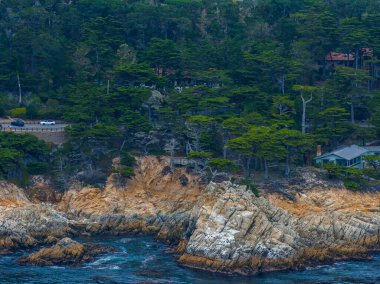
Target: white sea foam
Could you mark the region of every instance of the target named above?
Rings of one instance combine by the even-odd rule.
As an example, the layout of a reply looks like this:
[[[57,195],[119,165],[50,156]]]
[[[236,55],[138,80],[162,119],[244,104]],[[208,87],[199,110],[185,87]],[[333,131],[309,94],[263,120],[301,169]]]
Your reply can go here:
[[[134,240],[131,238],[123,238],[119,240],[118,241],[118,242],[123,243],[128,243]]]
[[[49,268],[56,269],[64,269],[67,267],[61,266],[52,266]]]

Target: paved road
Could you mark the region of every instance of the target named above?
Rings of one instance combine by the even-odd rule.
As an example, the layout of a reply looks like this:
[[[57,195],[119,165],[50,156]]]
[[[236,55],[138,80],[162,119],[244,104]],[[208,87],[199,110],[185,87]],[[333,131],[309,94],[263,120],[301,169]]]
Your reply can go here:
[[[22,127],[19,127],[10,125],[10,123],[2,123],[3,130],[9,128],[9,127],[13,130],[18,130],[23,131],[21,130],[28,131],[50,131],[48,130],[55,131],[63,131],[66,126],[68,126],[68,124],[60,124],[50,125],[30,124],[26,124]]]

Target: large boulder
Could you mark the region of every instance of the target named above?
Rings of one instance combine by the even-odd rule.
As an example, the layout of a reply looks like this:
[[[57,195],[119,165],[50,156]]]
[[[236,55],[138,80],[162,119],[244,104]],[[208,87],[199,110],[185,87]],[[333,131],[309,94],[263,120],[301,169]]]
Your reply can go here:
[[[88,243],[82,244],[73,240],[69,238],[63,238],[54,245],[50,247],[42,249],[28,256],[24,256],[19,258],[19,263],[25,265],[38,265],[42,266],[63,265],[77,265],[94,260],[98,255],[103,254],[109,252],[115,251],[114,247],[107,246],[100,244],[92,243]]]
[[[351,193],[346,190],[332,189],[328,191],[321,189],[297,195],[294,201],[280,195],[265,197],[257,197],[243,186],[234,185],[229,182],[218,183],[210,183],[198,200],[191,213],[188,230],[180,244],[178,250],[182,255],[179,260],[182,265],[221,272],[235,272],[246,274],[301,267],[346,258],[368,258],[368,249],[378,249],[380,245],[380,217],[377,213],[380,208],[380,195],[362,194]]]

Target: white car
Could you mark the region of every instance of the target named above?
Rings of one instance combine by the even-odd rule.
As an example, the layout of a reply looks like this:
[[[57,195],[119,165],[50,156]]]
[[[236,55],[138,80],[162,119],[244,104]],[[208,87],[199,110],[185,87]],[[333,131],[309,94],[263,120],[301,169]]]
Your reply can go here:
[[[43,120],[42,122],[41,120],[39,124],[42,125],[54,125],[57,123],[55,121],[51,120]]]

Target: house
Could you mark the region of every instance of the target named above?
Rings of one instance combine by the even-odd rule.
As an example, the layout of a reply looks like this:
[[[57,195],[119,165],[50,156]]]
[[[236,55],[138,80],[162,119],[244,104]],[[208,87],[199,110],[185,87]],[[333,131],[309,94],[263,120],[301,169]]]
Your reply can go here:
[[[336,65],[353,66],[354,64],[355,59],[355,55],[350,53],[336,52],[330,52],[330,53],[326,55],[325,60],[326,62],[331,64]]]
[[[346,146],[335,150],[331,152],[321,155],[319,150],[315,161],[318,165],[319,164],[333,163],[337,165],[351,167],[359,168],[361,169],[365,167],[365,163],[363,157],[366,155],[380,155],[380,146],[365,146],[349,145],[351,146]]]

